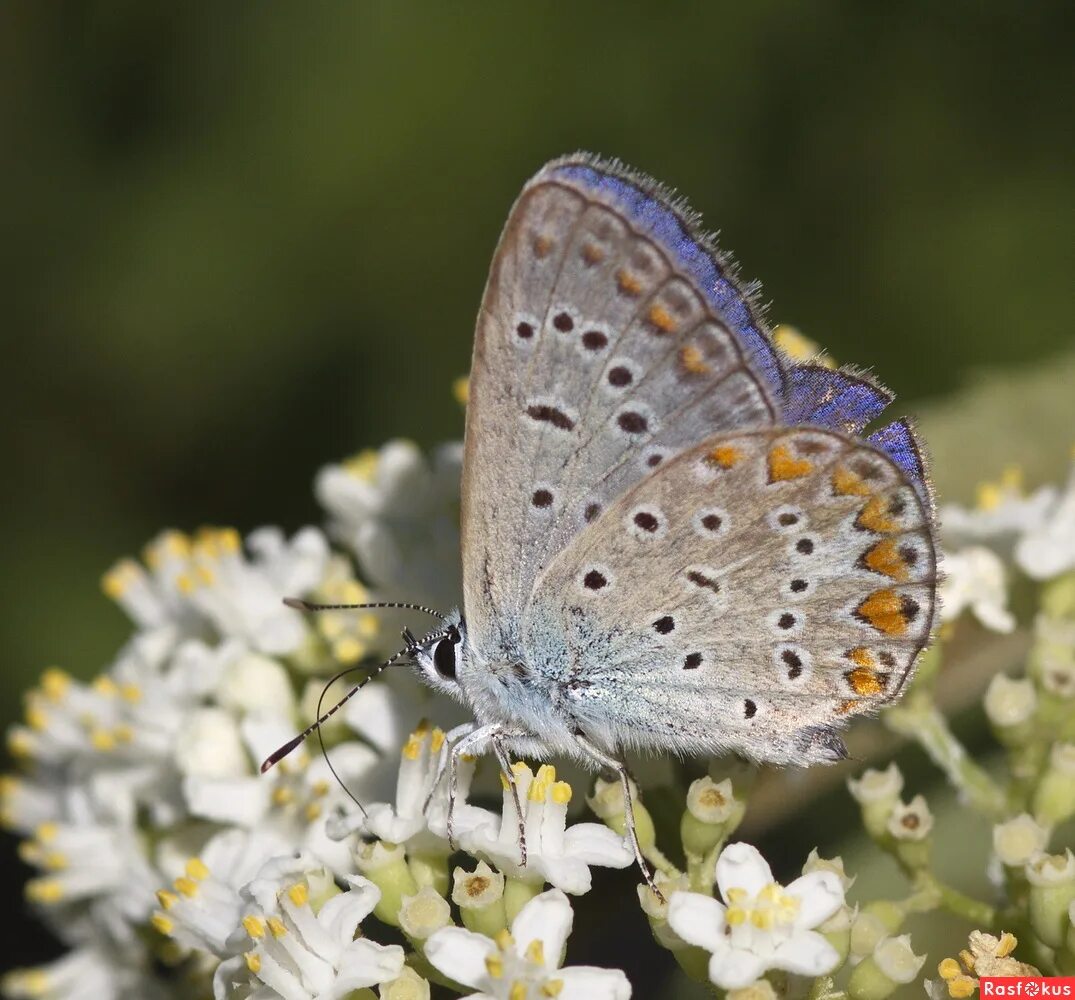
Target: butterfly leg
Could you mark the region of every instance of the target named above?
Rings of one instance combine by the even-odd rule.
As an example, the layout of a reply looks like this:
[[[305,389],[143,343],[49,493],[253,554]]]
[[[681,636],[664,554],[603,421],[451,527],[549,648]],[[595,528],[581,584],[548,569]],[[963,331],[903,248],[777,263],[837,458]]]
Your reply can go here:
[[[430,790],[423,807],[423,815],[428,812],[438,788],[447,768],[451,749],[458,741],[472,733],[477,727],[475,723],[467,722],[453,728],[445,736],[444,742],[439,753],[435,774],[430,786]]]
[[[502,773],[507,781],[511,792],[518,823],[518,836],[520,851],[520,863],[522,867],[526,867],[527,861],[527,853],[524,818],[521,805],[515,773],[512,767],[502,736],[493,736],[492,745]]]
[[[663,901],[664,897],[658,888],[643,856],[637,836],[634,817],[633,800],[630,785],[630,779],[626,765],[605,753],[580,733],[576,733],[574,739],[583,754],[602,769],[616,774],[620,780],[625,808],[625,824],[627,836],[639,868],[649,888]]]

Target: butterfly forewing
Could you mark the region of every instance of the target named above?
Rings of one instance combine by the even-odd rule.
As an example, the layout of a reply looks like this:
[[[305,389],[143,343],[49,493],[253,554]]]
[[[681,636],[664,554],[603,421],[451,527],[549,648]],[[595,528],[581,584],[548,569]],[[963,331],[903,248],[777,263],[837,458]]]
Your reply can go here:
[[[855,714],[875,709],[898,693],[931,631],[937,565],[927,508],[895,463],[878,450],[837,432],[801,426],[715,436],[671,459],[613,503],[539,578],[525,621],[524,643],[549,660],[535,668],[561,672],[571,712],[588,731],[602,733],[611,745],[672,746],[691,753],[743,752],[757,759],[790,762],[831,759],[837,752],[832,726]]]
[[[527,186],[511,214],[495,258],[478,323],[468,413],[462,522],[463,526],[465,603],[472,643],[487,659],[522,656],[517,626],[539,573],[620,495],[680,451],[720,430],[773,424],[777,413],[776,393],[717,304],[683,260],[623,206],[617,196],[568,176],[554,163]]]

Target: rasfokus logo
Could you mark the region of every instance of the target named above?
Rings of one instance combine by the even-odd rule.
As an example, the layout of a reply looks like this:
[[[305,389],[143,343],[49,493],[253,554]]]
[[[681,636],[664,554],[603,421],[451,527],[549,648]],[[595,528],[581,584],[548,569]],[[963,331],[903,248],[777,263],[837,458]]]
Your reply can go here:
[[[991,997],[1023,997],[1035,1000],[1047,998],[1075,998],[1075,977],[989,977],[983,976],[980,980],[980,994],[982,998]]]

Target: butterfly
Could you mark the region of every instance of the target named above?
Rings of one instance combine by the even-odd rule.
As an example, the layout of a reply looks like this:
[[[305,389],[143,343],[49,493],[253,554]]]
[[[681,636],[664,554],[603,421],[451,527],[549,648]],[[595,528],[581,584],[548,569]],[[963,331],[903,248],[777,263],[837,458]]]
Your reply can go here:
[[[652,180],[621,165],[580,153],[548,163],[524,186],[496,249],[477,323],[466,422],[461,515],[463,605],[421,640],[405,631],[406,655],[431,687],[461,700],[475,720],[450,734],[447,767],[454,791],[454,764],[464,754],[494,753],[509,781],[511,756],[569,755],[597,770],[617,773],[628,797],[627,751],[710,757],[733,752],[760,762],[805,765],[838,761],[848,755],[838,731],[852,718],[897,699],[930,637],[936,603],[935,511],[921,448],[909,423],[900,419],[863,436],[894,396],[862,371],[789,361],[772,344],[753,286],[744,284],[686,205]],[[317,723],[265,763],[270,764],[315,728]],[[633,827],[628,835],[645,873]]]

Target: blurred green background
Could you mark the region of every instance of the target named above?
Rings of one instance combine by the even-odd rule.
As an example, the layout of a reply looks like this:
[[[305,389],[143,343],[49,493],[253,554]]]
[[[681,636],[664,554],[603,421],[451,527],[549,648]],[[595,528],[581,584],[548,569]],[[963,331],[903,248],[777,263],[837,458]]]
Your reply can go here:
[[[763,3],[563,5],[6,3],[0,10],[0,196],[3,200],[4,516],[1,641],[4,721],[18,714],[20,690],[52,662],[85,676],[105,666],[128,630],[97,588],[100,572],[165,526],[280,523],[290,529],[319,518],[309,486],[318,465],[399,434],[427,444],[460,435],[463,417],[448,388],[467,369],[473,322],[497,233],[522,182],[548,158],[580,148],[618,156],[685,192],[751,277],[763,278],[773,320],[794,323],[840,358],[874,369],[925,422],[943,496],[1020,459],[1036,477],[1059,478],[1075,429],[1070,296],[1074,210],[1072,5]]]

